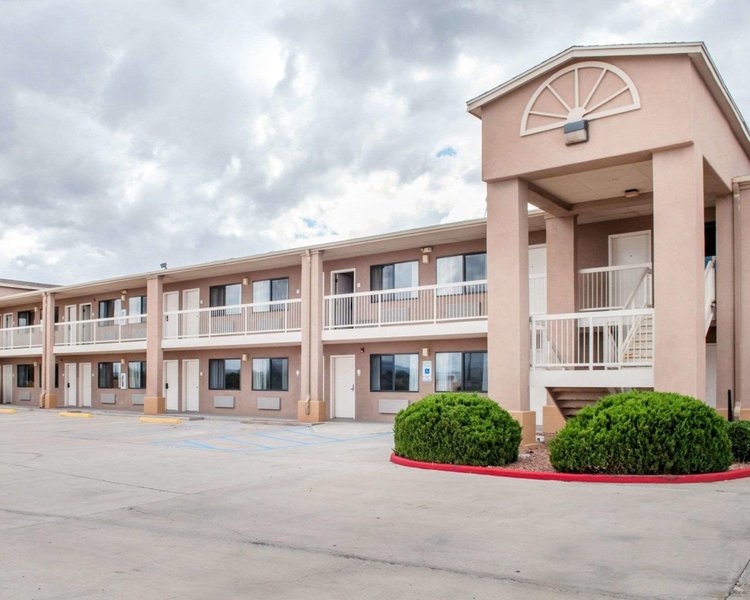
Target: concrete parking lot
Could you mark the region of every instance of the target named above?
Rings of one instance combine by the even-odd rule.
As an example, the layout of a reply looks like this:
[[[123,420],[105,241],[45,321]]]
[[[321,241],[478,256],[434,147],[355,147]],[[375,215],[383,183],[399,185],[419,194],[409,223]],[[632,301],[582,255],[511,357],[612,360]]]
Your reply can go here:
[[[172,425],[140,423],[136,416],[97,414],[91,419],[69,419],[48,411],[21,411],[0,418],[0,598],[6,599],[228,599],[233,598],[330,599],[334,598],[423,599],[739,598],[743,597],[750,549],[750,480],[698,485],[612,485],[526,481],[406,469],[387,462],[392,442],[389,425],[334,422],[315,426],[264,425],[225,420],[201,420]]]

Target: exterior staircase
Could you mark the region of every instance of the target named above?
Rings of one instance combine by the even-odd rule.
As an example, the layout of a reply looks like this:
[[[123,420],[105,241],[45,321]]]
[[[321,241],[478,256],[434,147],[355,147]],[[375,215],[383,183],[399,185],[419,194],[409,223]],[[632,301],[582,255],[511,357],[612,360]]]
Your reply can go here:
[[[620,362],[624,365],[635,363],[646,363],[653,364],[654,356],[654,324],[652,315],[646,315],[641,318],[636,326],[632,328],[626,339],[624,346],[623,354]]]
[[[567,420],[577,415],[580,410],[585,407],[594,404],[603,397],[615,391],[608,388],[559,387],[556,387],[547,389],[557,407],[565,418]]]

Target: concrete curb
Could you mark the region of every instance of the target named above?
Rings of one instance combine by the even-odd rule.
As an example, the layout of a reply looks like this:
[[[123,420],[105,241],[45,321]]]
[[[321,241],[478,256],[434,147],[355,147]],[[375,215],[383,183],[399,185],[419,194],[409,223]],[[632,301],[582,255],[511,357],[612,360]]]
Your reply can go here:
[[[178,425],[182,423],[182,419],[174,417],[156,417],[140,416],[139,421],[144,423],[161,424],[167,424]]]
[[[17,412],[15,408],[0,408],[0,414],[16,414],[16,412]]]
[[[93,414],[86,412],[58,412],[59,416],[71,418],[83,418],[87,419],[89,418],[93,418]]]
[[[662,484],[707,483],[731,480],[750,477],[750,468],[722,472],[684,475],[616,475],[577,474],[553,472],[539,472],[510,469],[499,467],[483,467],[422,462],[400,457],[392,453],[389,460],[395,464],[412,468],[513,478],[550,481],[598,483],[643,484]]]

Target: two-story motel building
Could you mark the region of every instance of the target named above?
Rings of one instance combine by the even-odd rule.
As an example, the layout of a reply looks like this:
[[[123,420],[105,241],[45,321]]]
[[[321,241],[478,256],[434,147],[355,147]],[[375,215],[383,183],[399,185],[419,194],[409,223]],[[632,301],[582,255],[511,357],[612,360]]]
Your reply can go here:
[[[48,287],[0,280],[0,390],[3,402],[24,405],[108,408],[156,413],[175,411],[319,421],[334,418],[389,421],[399,409],[433,391],[467,390],[487,393],[524,423],[525,440],[533,439],[536,424],[550,434],[582,406],[615,389],[648,388],[691,394],[724,411],[729,393],[740,406],[750,403],[750,348],[750,323],[740,308],[750,301],[750,211],[741,209],[750,199],[750,142],[749,131],[702,43],[573,47],[469,102],[468,111],[482,121],[482,176],[487,185],[487,218],[75,285]]]

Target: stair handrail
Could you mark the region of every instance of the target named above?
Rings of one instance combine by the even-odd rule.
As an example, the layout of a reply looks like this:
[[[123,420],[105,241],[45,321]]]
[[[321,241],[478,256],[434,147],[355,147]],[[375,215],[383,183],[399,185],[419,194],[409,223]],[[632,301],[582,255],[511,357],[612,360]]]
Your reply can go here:
[[[649,295],[648,293],[642,295],[642,301],[639,306],[635,306],[635,302],[638,296],[638,292],[642,286],[647,277],[652,274],[652,266],[647,266],[643,267],[643,271],[637,283],[634,287],[628,298],[623,306],[623,310],[646,308],[649,304],[647,300]]]

